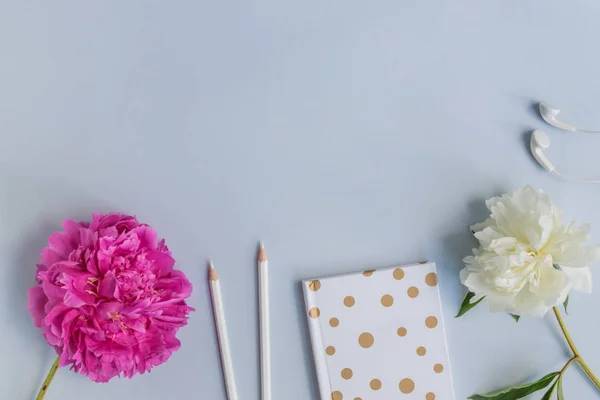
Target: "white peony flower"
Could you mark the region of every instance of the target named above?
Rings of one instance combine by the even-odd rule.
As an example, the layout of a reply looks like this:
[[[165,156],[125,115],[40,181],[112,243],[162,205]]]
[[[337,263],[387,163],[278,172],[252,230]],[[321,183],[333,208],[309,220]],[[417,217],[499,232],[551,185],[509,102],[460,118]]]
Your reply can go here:
[[[511,196],[505,195],[485,201],[492,215],[484,222],[470,227],[481,246],[473,251],[474,255],[465,258],[466,267],[460,273],[462,283],[474,293],[473,302],[484,297],[491,312],[506,312],[518,315],[541,317],[551,308],[564,302],[571,289],[590,294],[592,286],[589,264],[600,258],[600,247],[584,243],[589,240],[589,225],[577,226],[573,223],[561,226],[561,212],[544,193],[528,186],[517,190]]]

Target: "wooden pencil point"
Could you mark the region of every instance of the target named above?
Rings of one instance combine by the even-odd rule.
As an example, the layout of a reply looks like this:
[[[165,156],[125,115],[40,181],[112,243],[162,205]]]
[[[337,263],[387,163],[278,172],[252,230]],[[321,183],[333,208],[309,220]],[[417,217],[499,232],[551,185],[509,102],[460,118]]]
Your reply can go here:
[[[262,243],[261,241],[261,245],[259,251],[258,257],[258,261],[261,262],[267,261],[267,257],[266,252]]]
[[[209,280],[213,281],[217,281],[218,280],[218,276],[215,269],[214,268],[211,262],[209,272]]]

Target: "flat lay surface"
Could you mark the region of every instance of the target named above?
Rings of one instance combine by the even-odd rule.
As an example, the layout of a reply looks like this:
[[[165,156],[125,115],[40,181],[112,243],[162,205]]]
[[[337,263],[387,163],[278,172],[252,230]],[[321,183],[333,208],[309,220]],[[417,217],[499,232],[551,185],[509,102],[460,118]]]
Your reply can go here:
[[[544,152],[564,175],[600,180],[600,137],[556,130],[540,119],[533,104],[542,100],[562,109],[562,119],[592,129],[600,128],[597,40],[600,35],[600,5],[592,0],[416,2],[412,1],[287,1],[165,2],[136,0],[127,2],[0,2],[0,305],[0,398],[32,399],[55,357],[26,310],[26,292],[33,284],[40,251],[64,218],[90,221],[92,211],[133,213],[165,238],[179,267],[195,286],[188,304],[196,310],[179,333],[183,348],[150,374],[99,384],[67,370],[58,370],[46,400],[105,399],[226,399],[206,277],[208,257],[218,268],[238,391],[245,400],[259,400],[260,378],[256,258],[258,241],[262,239],[269,254],[273,399],[300,400],[319,398],[301,284],[305,279],[430,260],[436,263],[457,400],[501,388],[560,369],[569,356],[552,315],[542,319],[522,318],[518,325],[506,314],[490,314],[481,306],[454,320],[466,290],[457,277],[464,259],[476,245],[468,226],[489,216],[483,200],[527,184],[548,192],[567,218],[592,223],[592,237],[600,242],[600,186],[565,183],[546,173],[529,154],[529,133],[536,128],[547,132],[553,145]],[[600,288],[589,295],[573,294],[566,322],[589,367],[599,373]],[[599,394],[575,366],[563,380],[566,399],[600,399]],[[591,270],[597,287],[600,265]]]

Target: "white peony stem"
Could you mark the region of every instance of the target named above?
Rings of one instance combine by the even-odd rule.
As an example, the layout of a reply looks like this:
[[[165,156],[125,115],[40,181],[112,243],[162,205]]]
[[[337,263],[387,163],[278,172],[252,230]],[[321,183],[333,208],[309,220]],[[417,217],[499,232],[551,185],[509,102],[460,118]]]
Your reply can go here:
[[[574,360],[579,364],[586,374],[595,385],[600,391],[600,381],[591,370],[585,361],[584,361],[575,345],[565,324],[559,309],[556,306],[552,308],[554,312],[560,327],[570,348],[574,355],[572,361]]]

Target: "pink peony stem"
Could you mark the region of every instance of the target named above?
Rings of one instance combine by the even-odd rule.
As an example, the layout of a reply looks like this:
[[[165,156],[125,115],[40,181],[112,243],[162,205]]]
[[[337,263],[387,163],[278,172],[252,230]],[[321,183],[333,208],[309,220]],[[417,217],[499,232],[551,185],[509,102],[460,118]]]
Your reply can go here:
[[[61,356],[57,357],[52,366],[36,398],[36,400],[43,400],[48,390],[48,388],[54,377],[59,367],[59,363],[60,357]]]

